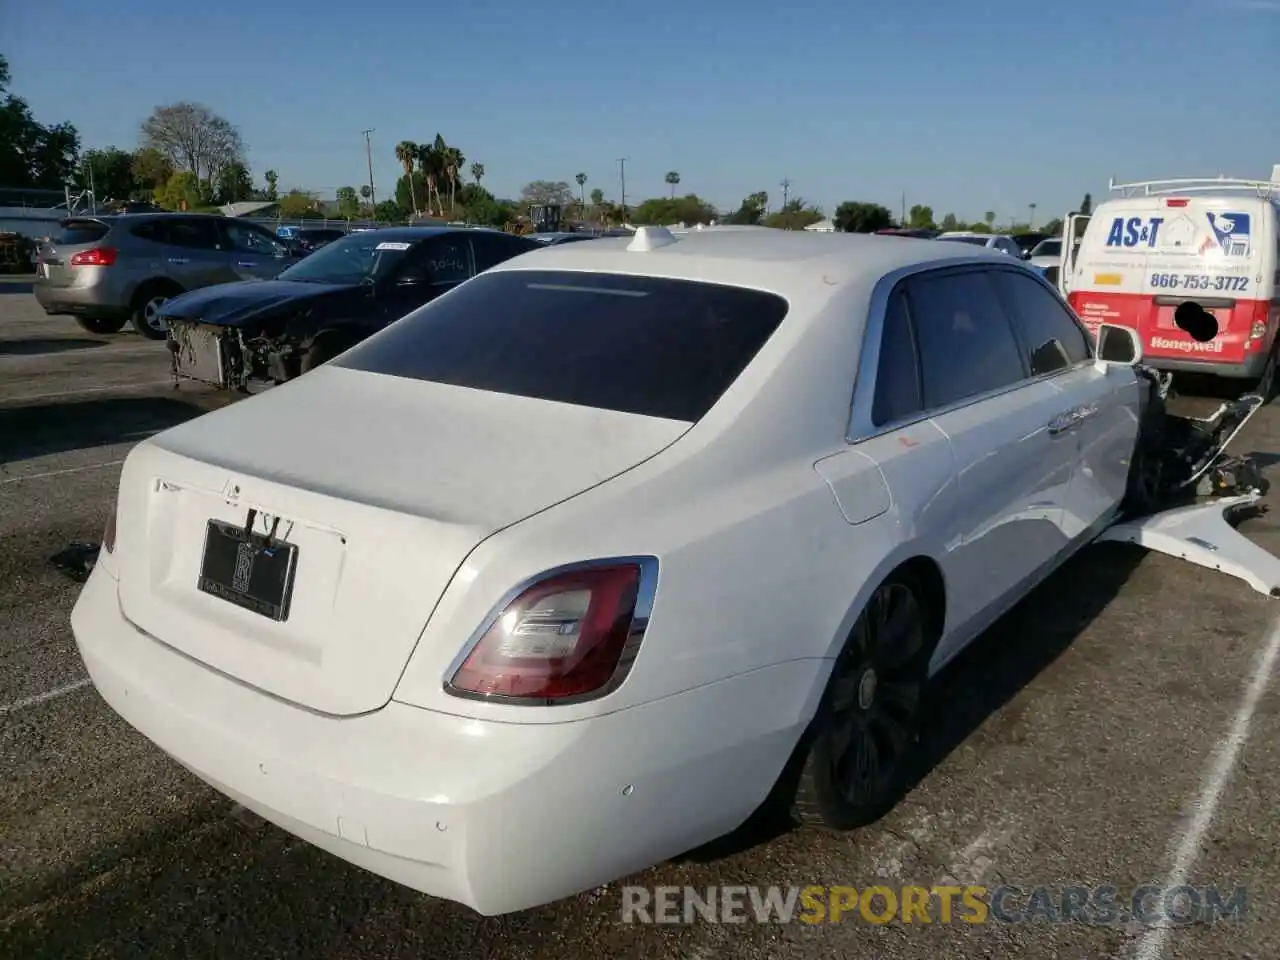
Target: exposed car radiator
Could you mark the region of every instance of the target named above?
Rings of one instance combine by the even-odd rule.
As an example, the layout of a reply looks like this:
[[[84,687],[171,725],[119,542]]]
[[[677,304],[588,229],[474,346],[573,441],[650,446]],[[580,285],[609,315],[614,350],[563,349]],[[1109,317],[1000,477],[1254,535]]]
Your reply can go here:
[[[226,345],[223,328],[196,323],[176,322],[171,324],[170,345],[173,361],[173,373],[177,376],[223,387],[227,385]]]

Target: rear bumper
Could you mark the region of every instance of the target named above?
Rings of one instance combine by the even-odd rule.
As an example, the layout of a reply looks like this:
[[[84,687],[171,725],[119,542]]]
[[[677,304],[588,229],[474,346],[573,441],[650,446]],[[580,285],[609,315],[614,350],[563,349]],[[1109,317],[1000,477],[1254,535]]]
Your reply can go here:
[[[209,669],[134,628],[119,611],[116,582],[100,565],[90,577],[73,611],[72,625],[79,651],[100,694],[124,719],[201,779],[271,822],[338,857],[406,886],[494,915],[536,906],[601,885],[713,839],[739,825],[765,796],[799,737],[804,703],[794,705],[794,721],[772,729],[761,721],[761,698],[807,687],[821,675],[821,660],[790,663],[584,722],[526,724],[481,722],[392,702],[374,713],[342,718],[323,716],[280,701]]]
[[[1173,372],[1198,373],[1233,379],[1256,379],[1261,377],[1268,356],[1264,351],[1247,356],[1242,362],[1204,361],[1186,359],[1182,357],[1144,356],[1143,363],[1158,370]]]
[[[38,279],[33,287],[35,299],[48,315],[68,315],[101,318],[127,318],[130,313],[127,297],[121,297],[105,285],[61,287],[43,284]]]

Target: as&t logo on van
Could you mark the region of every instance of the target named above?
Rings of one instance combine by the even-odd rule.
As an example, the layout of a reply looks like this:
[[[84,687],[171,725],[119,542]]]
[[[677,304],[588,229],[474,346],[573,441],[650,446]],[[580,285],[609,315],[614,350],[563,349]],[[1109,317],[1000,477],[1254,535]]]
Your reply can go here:
[[[1155,248],[1160,226],[1165,222],[1163,217],[1144,218],[1134,217],[1132,218],[1114,218],[1107,237],[1105,246],[1131,248],[1141,246]]]

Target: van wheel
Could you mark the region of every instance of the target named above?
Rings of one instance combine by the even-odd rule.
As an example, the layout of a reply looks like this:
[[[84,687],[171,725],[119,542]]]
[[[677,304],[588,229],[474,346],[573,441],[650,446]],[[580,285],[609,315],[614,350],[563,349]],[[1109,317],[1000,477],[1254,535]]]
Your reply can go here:
[[[167,325],[159,315],[159,309],[165,301],[183,292],[180,288],[173,284],[161,282],[145,284],[137,290],[131,304],[131,312],[130,322],[136,332],[149,340],[162,340],[167,338]]]
[[[118,333],[127,323],[127,318],[76,317],[76,321],[82,328],[88,332],[101,335]]]
[[[799,822],[843,831],[871,824],[889,811],[906,791],[910,755],[918,738],[917,724],[933,646],[924,591],[909,573],[900,570],[874,591],[837,660],[810,730],[791,812]]]

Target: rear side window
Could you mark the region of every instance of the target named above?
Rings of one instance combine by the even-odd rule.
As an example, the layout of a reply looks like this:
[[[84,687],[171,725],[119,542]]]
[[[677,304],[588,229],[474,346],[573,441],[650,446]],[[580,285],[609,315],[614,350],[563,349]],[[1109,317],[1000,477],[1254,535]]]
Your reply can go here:
[[[1090,353],[1085,334],[1054,295],[1033,279],[1013,271],[994,271],[992,279],[1010,318],[1019,331],[1028,354],[1032,376],[1037,376],[1063,370],[1089,359]]]
[[[874,423],[877,427],[906,418],[921,411],[924,405],[920,379],[916,345],[903,291],[897,288],[891,295],[887,306],[880,344],[872,414]]]
[[[925,407],[940,408],[1021,381],[1026,376],[1018,344],[985,270],[915,276],[906,282],[910,312],[918,341]]]
[[[341,366],[370,372],[693,423],[703,417],[737,378],[777,328],[787,312],[787,302],[774,294],[702,282],[596,273],[524,270],[483,273],[445,296],[412,313],[336,361]]]
[[[96,243],[105,237],[109,230],[107,225],[97,221],[69,221],[62,225],[58,233],[53,239],[54,244],[69,245],[76,245]]]
[[[174,218],[166,221],[168,242],[174,245],[189,248],[211,250],[218,249],[220,239],[217,227],[212,220],[198,219],[180,219]]]

